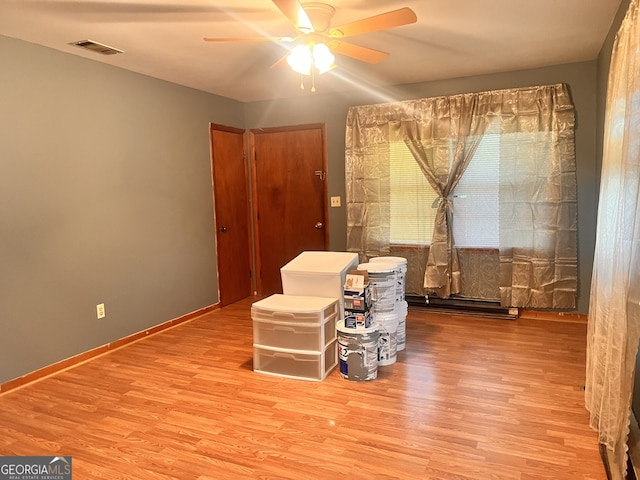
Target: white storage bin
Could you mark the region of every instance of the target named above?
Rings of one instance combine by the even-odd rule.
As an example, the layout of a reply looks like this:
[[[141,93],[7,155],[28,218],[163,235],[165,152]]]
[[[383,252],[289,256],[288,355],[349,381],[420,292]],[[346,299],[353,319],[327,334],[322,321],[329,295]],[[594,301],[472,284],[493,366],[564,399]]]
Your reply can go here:
[[[253,322],[253,343],[260,346],[293,350],[322,352],[328,344],[336,339],[336,323],[339,311],[339,301],[333,298],[276,294],[252,304],[251,315]]]
[[[337,340],[333,340],[323,352],[309,352],[263,347],[265,346],[254,345],[253,354],[253,368],[255,372],[296,379],[319,381],[323,380],[337,365]]]
[[[281,268],[281,277],[284,295],[305,295],[336,298],[340,301],[339,319],[343,319],[344,313],[343,291],[347,270],[356,269],[359,263],[357,254],[346,252],[314,251],[307,251],[302,253]]]

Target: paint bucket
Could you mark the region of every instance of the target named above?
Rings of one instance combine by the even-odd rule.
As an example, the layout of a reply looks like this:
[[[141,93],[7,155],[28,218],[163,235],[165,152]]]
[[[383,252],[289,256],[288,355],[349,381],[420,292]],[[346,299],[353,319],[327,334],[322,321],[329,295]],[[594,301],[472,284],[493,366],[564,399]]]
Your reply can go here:
[[[378,327],[375,323],[367,328],[362,327],[356,328],[346,328],[343,320],[337,321],[337,334],[339,367],[340,373],[343,378],[354,381],[368,381],[377,378],[378,356],[378,349],[380,333]]]
[[[404,350],[406,346],[406,320],[408,312],[408,303],[403,300],[399,305],[398,315],[399,321],[397,332],[397,352]]]
[[[380,330],[380,335],[378,355],[378,365],[385,366],[395,363],[397,358],[397,331],[399,322],[399,318],[396,312],[374,312],[374,319]]]
[[[374,257],[369,259],[369,263],[386,263],[395,265],[396,275],[396,301],[399,302],[404,301],[405,297],[405,292],[406,286],[405,279],[407,271],[407,259],[403,257],[383,256],[381,257]]]
[[[389,312],[395,310],[396,292],[396,268],[395,264],[378,262],[379,263],[363,263],[358,265],[358,270],[364,270],[368,272],[369,280],[371,287],[373,308],[374,312]]]

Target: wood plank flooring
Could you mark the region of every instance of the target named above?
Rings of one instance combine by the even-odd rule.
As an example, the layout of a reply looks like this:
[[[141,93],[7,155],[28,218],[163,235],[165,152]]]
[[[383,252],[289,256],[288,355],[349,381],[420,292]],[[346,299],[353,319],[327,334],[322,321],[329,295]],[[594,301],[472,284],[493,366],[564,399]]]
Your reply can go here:
[[[394,365],[379,367],[377,379],[368,383],[344,380],[336,369],[322,383],[272,377],[252,371],[252,325],[249,305],[257,299],[249,299],[210,313],[40,381],[0,396],[0,455],[72,455],[74,479],[177,479],[181,480],[238,479],[418,479],[473,480],[607,479],[598,453],[597,436],[589,427],[583,392],[586,324],[535,319],[497,320],[430,313],[411,307],[407,322],[407,346]]]

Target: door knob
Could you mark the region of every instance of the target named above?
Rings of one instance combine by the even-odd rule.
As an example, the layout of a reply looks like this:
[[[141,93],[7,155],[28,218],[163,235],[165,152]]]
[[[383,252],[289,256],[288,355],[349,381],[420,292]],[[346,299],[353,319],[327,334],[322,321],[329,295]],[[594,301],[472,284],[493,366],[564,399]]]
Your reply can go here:
[[[220,228],[221,232],[225,232],[227,231],[227,227],[223,226]]]
[[[322,229],[324,225],[323,224],[322,222],[318,222],[314,225],[316,229]]]

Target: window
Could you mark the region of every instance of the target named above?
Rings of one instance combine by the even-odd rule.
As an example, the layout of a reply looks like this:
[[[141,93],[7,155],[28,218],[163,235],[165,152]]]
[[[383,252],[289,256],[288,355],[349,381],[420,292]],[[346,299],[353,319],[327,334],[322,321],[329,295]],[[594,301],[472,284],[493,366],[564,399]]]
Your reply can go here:
[[[431,242],[435,220],[437,195],[425,177],[411,153],[404,142],[391,142],[390,150],[390,242],[396,244],[404,244],[425,245]]]
[[[488,134],[483,136],[473,157],[453,193],[453,208],[454,212],[453,231],[456,246],[463,247],[492,247],[497,248],[499,244],[499,195],[500,151],[500,134]]]
[[[486,134],[482,139],[472,159],[452,195],[454,212],[453,229],[455,244],[460,247],[482,247],[497,248],[499,244],[499,170],[500,134]],[[390,242],[396,244],[429,245],[432,239],[438,196],[429,183],[404,142],[393,142],[391,146],[390,165],[390,207],[391,223]]]

